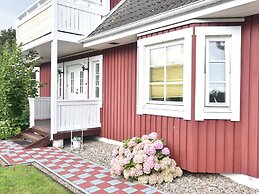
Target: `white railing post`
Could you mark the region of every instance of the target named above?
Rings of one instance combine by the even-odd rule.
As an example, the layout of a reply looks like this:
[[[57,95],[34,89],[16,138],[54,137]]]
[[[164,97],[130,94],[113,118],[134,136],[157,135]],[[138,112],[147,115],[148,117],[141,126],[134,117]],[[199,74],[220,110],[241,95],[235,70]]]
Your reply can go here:
[[[36,126],[35,125],[35,98],[28,98],[29,104],[29,110],[30,116],[29,121],[30,119],[29,123],[30,121],[30,127]]]

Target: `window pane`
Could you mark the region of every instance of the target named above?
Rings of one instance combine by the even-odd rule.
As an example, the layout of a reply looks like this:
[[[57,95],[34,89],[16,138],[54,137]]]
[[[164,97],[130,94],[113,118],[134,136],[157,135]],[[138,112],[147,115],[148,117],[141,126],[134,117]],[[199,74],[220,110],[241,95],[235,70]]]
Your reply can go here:
[[[166,66],[166,81],[169,82],[182,82],[183,80],[183,64],[176,64],[174,65]]]
[[[209,97],[210,103],[224,103],[227,101],[225,100],[226,92],[225,94],[226,89],[226,85],[224,84],[209,84]]]
[[[164,66],[163,62],[164,64],[163,58],[164,60],[164,48],[156,48],[158,49],[154,49],[150,50],[150,65],[153,66]]]
[[[97,82],[95,82],[96,86],[99,86],[99,75],[96,75],[95,81]]]
[[[225,78],[225,63],[210,63],[209,66],[210,64],[209,69],[209,81],[223,81],[227,80]]]
[[[63,75],[59,74],[59,92],[58,96],[61,96],[62,94],[62,76]]]
[[[99,87],[96,87],[95,90],[95,97],[98,98],[99,98]]]
[[[71,72],[71,93],[74,93],[74,72]]]
[[[158,82],[163,82],[164,80],[164,67],[151,67],[150,70],[150,81],[151,83]]]
[[[96,68],[95,72],[96,70],[96,74],[99,74],[99,63],[96,63],[95,68]]]
[[[164,85],[150,85],[150,100],[163,101],[164,101]]]
[[[183,100],[183,84],[167,84],[166,87],[166,100],[169,101],[175,101],[182,102]]]
[[[225,60],[225,41],[210,41],[209,44],[209,60]]]
[[[167,46],[166,53],[167,51],[166,55],[167,55],[166,61],[167,65],[174,64],[182,63],[183,61],[183,44],[177,44],[179,45],[175,45],[168,47]]]

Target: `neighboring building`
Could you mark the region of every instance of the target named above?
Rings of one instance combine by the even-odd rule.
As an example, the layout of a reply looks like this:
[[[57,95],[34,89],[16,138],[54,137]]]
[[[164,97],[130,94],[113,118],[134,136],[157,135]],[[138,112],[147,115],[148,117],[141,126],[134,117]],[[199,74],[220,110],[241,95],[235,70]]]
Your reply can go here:
[[[119,141],[134,136],[140,136],[155,131],[166,140],[174,158],[183,169],[194,172],[242,173],[259,178],[259,100],[258,96],[259,70],[259,57],[257,53],[259,46],[259,0],[167,0],[163,1],[137,0],[124,0],[119,3],[115,1],[107,2],[105,10],[109,7],[114,7],[109,14],[100,24],[83,33],[86,37],[77,37],[85,48],[78,48],[80,44],[69,43],[67,36],[58,36],[64,31],[59,29],[60,25],[53,25],[53,29],[57,29],[58,33],[49,33],[58,38],[64,38],[58,41],[52,40],[52,55],[50,60],[50,43],[41,43],[29,49],[37,49],[43,53],[47,52],[45,63],[40,66],[40,80],[48,84],[40,90],[41,96],[51,96],[51,132],[54,139],[56,133],[68,131],[72,128],[76,129],[101,127],[101,136]],[[64,13],[72,13],[58,11],[57,14],[50,14],[53,22],[57,18],[64,18]],[[59,0],[57,4],[52,2],[52,7],[59,7],[62,5]],[[73,26],[70,18],[69,27]],[[31,44],[38,40],[31,40]],[[40,39],[47,35],[42,35]],[[101,114],[99,118],[99,109]]]

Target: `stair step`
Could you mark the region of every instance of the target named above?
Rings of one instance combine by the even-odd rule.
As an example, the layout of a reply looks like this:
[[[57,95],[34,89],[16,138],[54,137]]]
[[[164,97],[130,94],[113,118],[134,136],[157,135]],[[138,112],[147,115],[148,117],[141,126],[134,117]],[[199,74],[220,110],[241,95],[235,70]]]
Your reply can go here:
[[[22,133],[22,137],[26,139],[26,140],[30,140],[34,143],[38,141],[43,138],[44,138],[44,137],[38,134],[36,134],[32,132],[25,132],[27,133]]]
[[[30,144],[26,146],[25,145],[25,149],[36,148],[48,146],[51,142],[50,137],[50,135],[46,135],[48,136],[44,137],[38,141]]]
[[[48,130],[42,127],[34,126],[31,128],[31,131],[38,133],[40,135],[45,136],[49,135],[49,132],[47,132]]]

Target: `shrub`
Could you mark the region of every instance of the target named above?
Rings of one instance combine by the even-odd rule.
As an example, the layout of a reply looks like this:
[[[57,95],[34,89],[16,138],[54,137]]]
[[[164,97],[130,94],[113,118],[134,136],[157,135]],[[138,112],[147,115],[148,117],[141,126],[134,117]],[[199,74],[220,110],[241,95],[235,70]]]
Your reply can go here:
[[[12,126],[12,121],[7,120],[5,121],[0,121],[0,138],[1,140],[6,139],[8,139],[20,133],[21,132],[21,128],[20,127]]]
[[[122,176],[126,179],[133,181],[135,180],[141,183],[146,184],[151,184],[151,185],[159,183],[160,184],[164,182],[172,182],[174,178],[182,176],[182,171],[180,167],[178,167],[175,161],[169,157],[170,152],[166,145],[164,141],[157,138],[157,133],[153,132],[148,135],[143,135],[141,138],[135,137],[124,142],[122,146],[118,147],[114,150],[112,155],[113,157],[110,164],[111,166],[111,174],[117,176]]]
[[[0,121],[6,121],[11,122],[13,127],[15,128],[19,127],[25,130],[28,126],[29,120],[29,110],[28,97],[35,97],[37,94],[37,86],[38,84],[35,79],[35,75],[34,68],[38,58],[37,54],[34,52],[30,52],[26,55],[22,55],[21,47],[16,44],[17,43],[10,41],[12,42],[6,42],[3,46],[3,48],[0,53]]]

